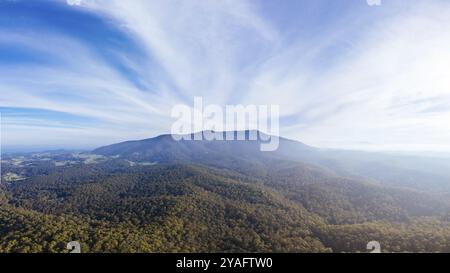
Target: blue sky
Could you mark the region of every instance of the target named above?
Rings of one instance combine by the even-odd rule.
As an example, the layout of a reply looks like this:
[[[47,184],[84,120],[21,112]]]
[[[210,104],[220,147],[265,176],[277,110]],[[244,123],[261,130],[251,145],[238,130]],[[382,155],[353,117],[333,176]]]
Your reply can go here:
[[[279,104],[281,113],[281,134],[320,147],[373,150],[450,151],[450,27],[450,2],[443,0],[420,1],[384,0],[380,6],[369,6],[365,0],[289,0],[277,1],[213,0],[163,1],[135,0],[82,0],[79,5],[69,5],[66,0],[0,0],[0,110],[2,114],[2,143],[5,150],[72,148],[89,148],[125,140],[145,138],[168,132],[174,120],[170,116],[172,107],[178,104],[192,105],[195,96],[202,96],[207,104]]]

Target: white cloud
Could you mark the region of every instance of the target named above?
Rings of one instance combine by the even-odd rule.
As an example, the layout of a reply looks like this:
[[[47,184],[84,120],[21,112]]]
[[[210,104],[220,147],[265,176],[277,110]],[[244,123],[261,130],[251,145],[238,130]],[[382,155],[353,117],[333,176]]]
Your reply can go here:
[[[81,5],[82,1],[83,0],[66,0],[67,4],[73,6],[77,6]]]
[[[360,143],[369,142],[374,143],[366,148],[379,149],[433,150],[450,149],[450,108],[441,107],[439,112],[426,112],[426,110],[438,105],[450,105],[450,53],[447,48],[450,43],[450,30],[447,26],[450,16],[449,5],[434,5],[438,2],[415,6],[406,13],[402,13],[392,18],[388,18],[375,24],[370,32],[361,40],[356,42],[356,47],[348,59],[332,69],[327,74],[319,75],[322,83],[309,87],[314,94],[313,101],[308,102],[312,109],[307,113],[320,117],[322,121],[311,124],[299,132],[290,132],[294,135],[300,136],[308,142],[323,146],[358,148],[365,148]]]
[[[160,125],[169,122],[166,109],[168,101],[172,103],[168,95],[159,97],[157,92],[142,92],[138,90],[80,43],[67,37],[47,35],[44,40],[40,37],[35,37],[30,33],[19,34],[1,33],[1,37],[18,45],[34,50],[40,54],[61,63],[57,65],[43,66],[39,65],[15,66],[0,66],[0,105],[7,107],[39,109],[64,113],[89,118],[95,118],[97,122],[117,131],[110,138],[125,140],[130,138],[143,137],[157,133],[165,129]],[[9,132],[3,140],[5,144],[19,144],[18,141],[28,138],[28,143],[37,140],[31,133],[18,138],[17,133],[11,132],[16,129],[10,122],[4,124],[4,130]],[[46,137],[50,144],[57,133],[54,128],[45,127],[41,131],[47,131]],[[89,135],[96,136],[98,125],[94,125],[82,135]],[[71,138],[67,135],[66,141],[70,142]],[[9,117],[5,115],[3,119],[7,121]]]
[[[239,58],[253,54],[251,45],[261,43],[271,44],[277,40],[277,32],[259,16],[255,12],[253,6],[247,1],[148,1],[144,0],[128,1],[110,0],[106,1],[96,0],[85,3],[87,7],[115,18],[138,37],[145,45],[150,55],[154,56],[167,73],[169,78],[170,84],[174,84],[178,91],[191,102],[195,95],[201,95],[206,99],[216,103],[223,104],[229,99],[230,93],[235,92],[244,65]]]
[[[89,11],[113,20],[118,27],[130,33],[147,52],[138,62],[117,51],[120,60],[138,73],[148,92],[140,91],[80,41],[64,36],[36,37],[29,33],[19,34],[1,33],[0,40],[23,44],[65,63],[64,67],[0,67],[0,106],[39,108],[103,120],[106,132],[113,132],[114,138],[89,128],[86,134],[110,140],[144,137],[170,131],[170,108],[180,102],[192,104],[194,96],[203,96],[205,103],[280,104],[285,126],[281,133],[317,146],[381,149],[449,149],[450,135],[450,53],[449,4],[442,1],[402,4],[400,8],[387,2],[377,8],[369,7],[342,19],[325,33],[312,33],[297,37],[285,37],[285,32],[276,29],[268,18],[261,16],[257,1],[214,1],[84,0],[80,4]],[[379,12],[378,21],[366,21],[368,12]],[[65,138],[70,139],[70,133],[61,129]]]

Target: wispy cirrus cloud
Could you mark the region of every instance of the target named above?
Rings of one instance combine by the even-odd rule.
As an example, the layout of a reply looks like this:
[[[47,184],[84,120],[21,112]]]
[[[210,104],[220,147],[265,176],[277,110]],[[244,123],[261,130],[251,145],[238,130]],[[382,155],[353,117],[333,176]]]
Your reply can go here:
[[[170,108],[179,103],[192,104],[193,96],[203,96],[205,103],[226,104],[279,104],[282,117],[282,134],[315,145],[328,147],[412,150],[450,150],[450,113],[446,107],[450,102],[450,55],[447,49],[450,39],[448,26],[450,15],[449,3],[439,0],[417,3],[406,1],[386,2],[374,8],[363,1],[336,1],[286,2],[276,5],[261,1],[210,1],[84,0],[78,3],[62,1],[40,1],[41,8],[9,7],[30,20],[39,22],[38,27],[14,19],[0,22],[0,45],[24,53],[21,58],[0,59],[0,103],[2,107],[39,109],[88,118],[89,122],[74,121],[71,130],[59,122],[50,128],[41,125],[40,134],[49,136],[38,141],[22,135],[33,122],[20,123],[17,117],[11,118],[4,141],[16,145],[35,142],[41,146],[55,137],[61,145],[79,134],[85,144],[96,145],[133,138],[140,138],[170,131]],[[64,13],[64,19],[41,23],[47,10],[41,6]]]

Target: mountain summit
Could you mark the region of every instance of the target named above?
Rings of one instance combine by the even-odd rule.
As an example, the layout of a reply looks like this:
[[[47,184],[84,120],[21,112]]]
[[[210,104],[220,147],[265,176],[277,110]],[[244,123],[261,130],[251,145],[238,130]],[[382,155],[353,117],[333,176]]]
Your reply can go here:
[[[135,161],[169,162],[180,161],[202,161],[209,159],[229,157],[246,158],[264,158],[279,155],[285,156],[294,153],[313,152],[315,149],[299,142],[280,137],[272,136],[266,134],[259,131],[245,131],[223,132],[204,131],[198,133],[187,135],[163,135],[153,138],[135,141],[128,141],[99,148],[93,151],[93,153],[106,156],[118,156]],[[279,148],[273,152],[261,152],[260,148],[260,144],[266,142],[271,138],[279,138]],[[223,138],[225,140],[208,140],[212,133]],[[232,140],[227,140],[227,134],[232,136]]]
[[[233,139],[238,139],[238,135],[243,136],[242,140],[204,140],[213,133],[224,137],[228,132],[219,132],[205,131],[193,134],[180,136],[168,134],[142,140],[124,142],[98,148],[91,153],[109,157],[117,157],[135,162],[158,163],[191,163],[204,164],[220,168],[235,169],[252,168],[256,165],[265,166],[276,160],[288,161],[310,165],[322,168],[341,176],[367,178],[377,183],[388,186],[411,188],[423,191],[434,192],[450,192],[450,176],[447,171],[450,167],[450,163],[428,158],[413,156],[405,156],[388,154],[350,151],[322,149],[309,146],[297,141],[279,137],[279,146],[277,150],[270,152],[261,152],[261,144],[271,136],[258,131],[232,131]],[[258,136],[256,140],[251,140],[250,133]]]

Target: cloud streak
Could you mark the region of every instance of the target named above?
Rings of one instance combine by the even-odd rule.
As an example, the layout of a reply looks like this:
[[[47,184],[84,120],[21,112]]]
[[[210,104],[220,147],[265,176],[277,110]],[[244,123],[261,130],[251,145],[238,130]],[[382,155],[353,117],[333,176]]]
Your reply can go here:
[[[282,134],[321,147],[400,150],[450,150],[450,55],[449,4],[442,1],[429,1],[425,4],[402,1],[371,7],[364,3],[350,5],[344,1],[335,5],[347,8],[335,14],[325,1],[295,3],[288,2],[285,9],[272,10],[265,1],[213,1],[83,0],[76,6],[61,7],[61,1],[47,1],[42,5],[55,5],[62,9],[99,18],[124,36],[102,38],[94,48],[88,41],[98,39],[95,33],[75,33],[67,32],[64,24],[58,33],[46,26],[38,35],[31,25],[19,34],[0,24],[0,45],[12,45],[45,57],[45,61],[6,63],[0,58],[0,107],[41,109],[92,119],[89,123],[69,128],[60,123],[50,127],[44,126],[45,120],[36,121],[27,117],[27,122],[20,122],[19,117],[10,117],[4,142],[13,146],[52,143],[54,138],[61,146],[72,141],[74,135],[86,146],[155,135],[169,132],[171,126],[170,109],[180,103],[192,105],[194,96],[202,96],[206,104],[279,104],[281,112]],[[37,140],[22,135],[27,129],[48,137]],[[115,45],[125,37],[129,45],[125,48]]]

